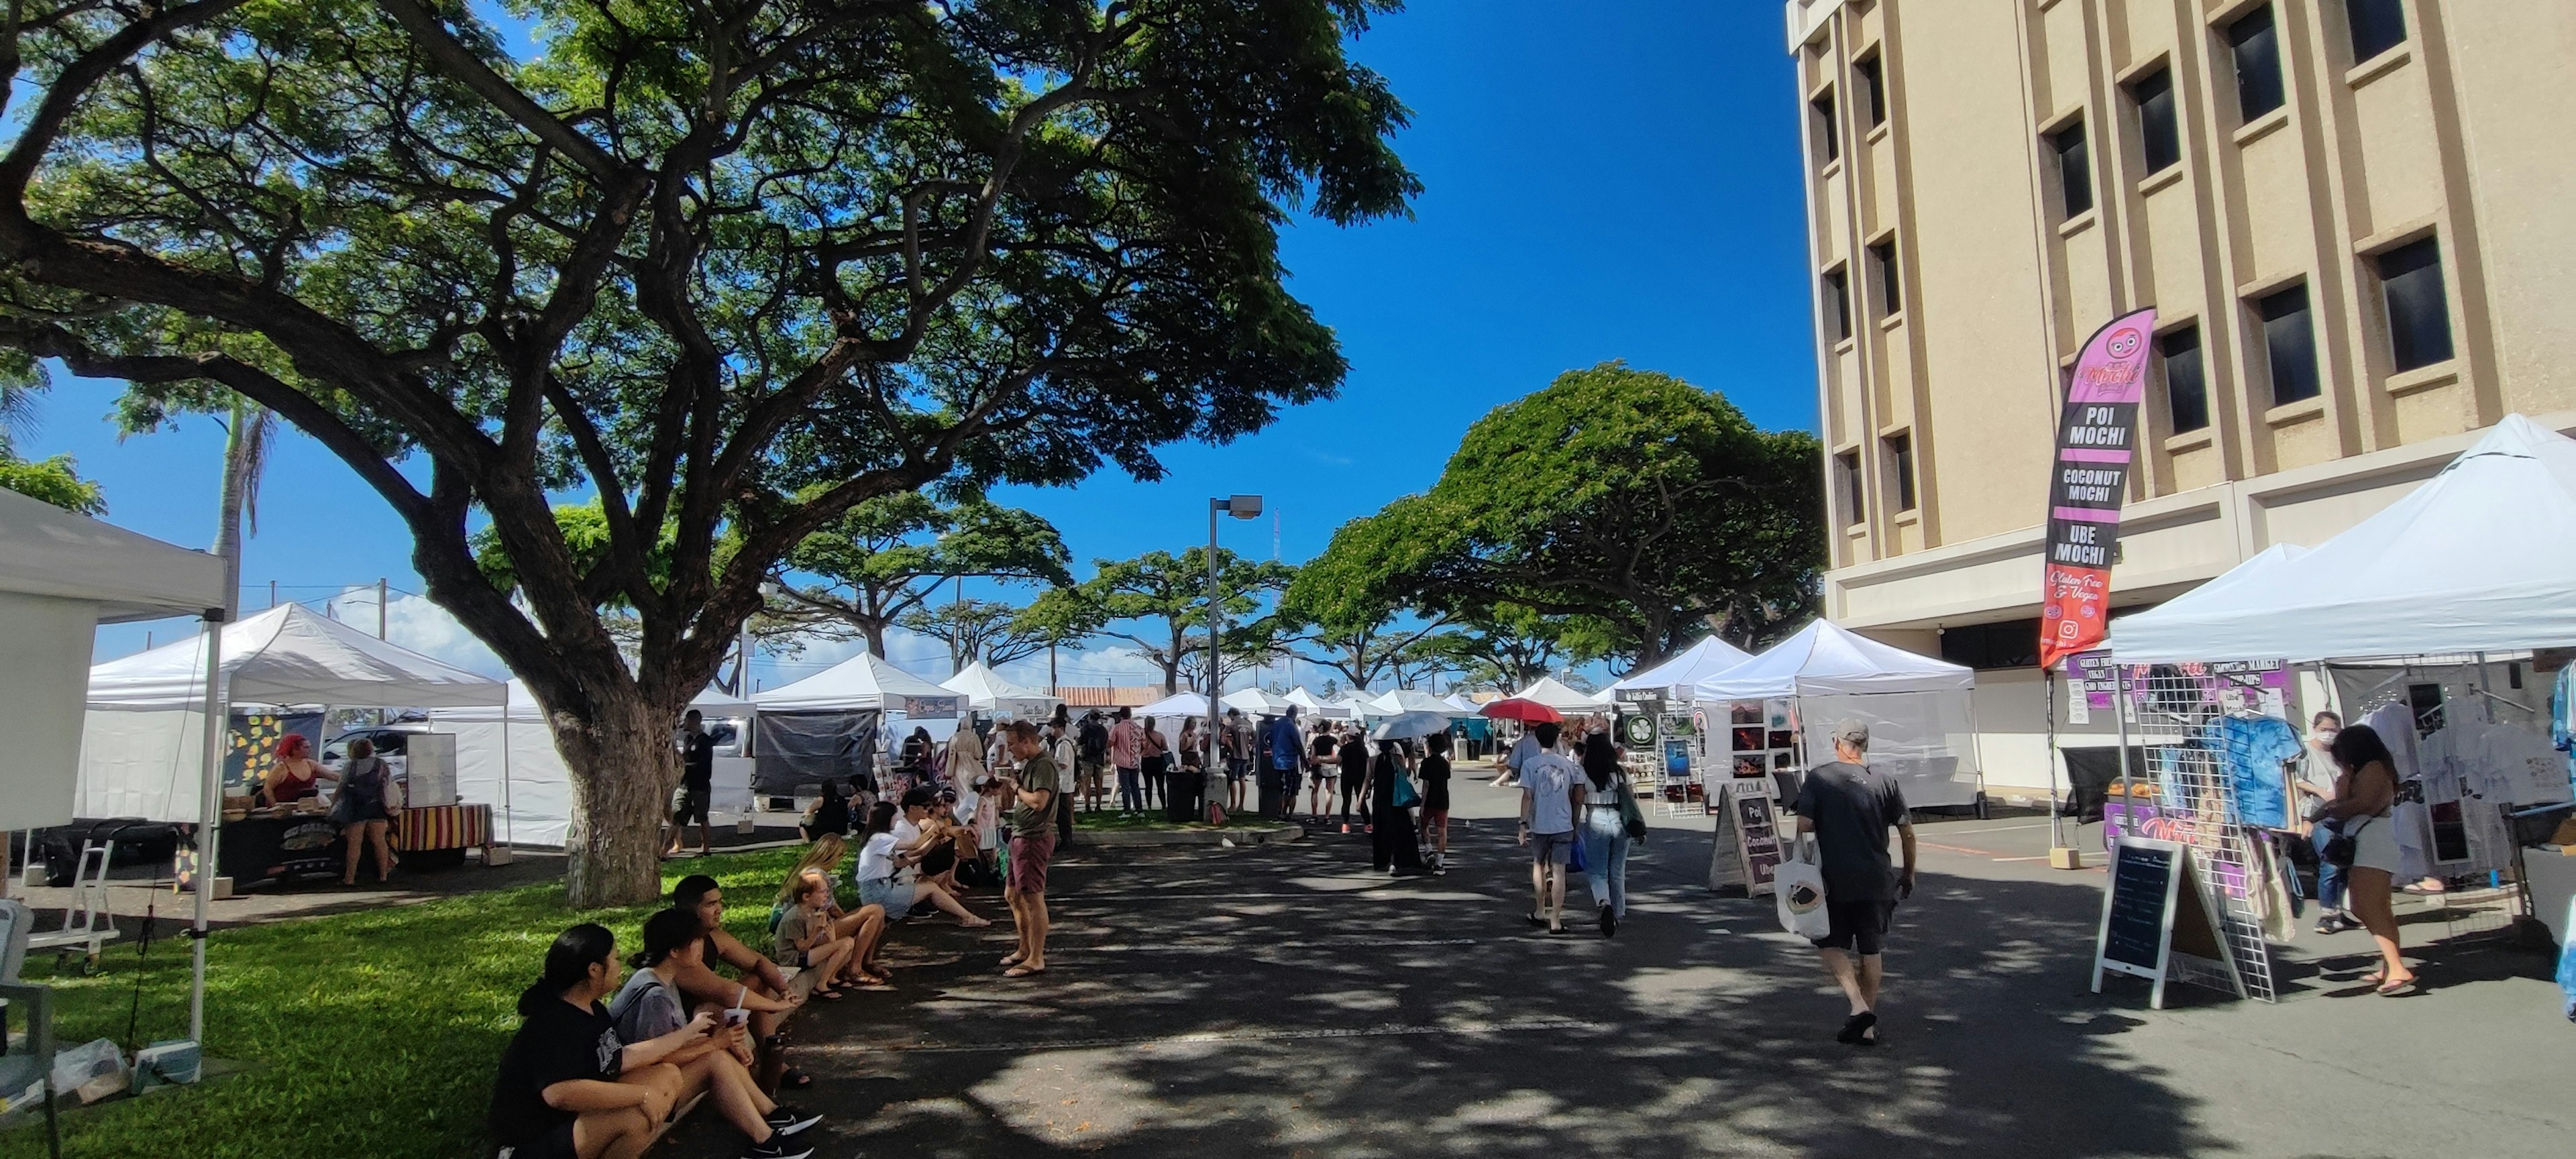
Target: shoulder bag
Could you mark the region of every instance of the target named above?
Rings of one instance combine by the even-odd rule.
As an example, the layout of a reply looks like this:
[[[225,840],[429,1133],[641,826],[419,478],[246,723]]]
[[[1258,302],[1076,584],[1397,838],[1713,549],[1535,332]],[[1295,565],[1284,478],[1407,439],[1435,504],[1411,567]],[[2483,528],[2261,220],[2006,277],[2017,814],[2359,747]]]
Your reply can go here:
[[[1636,798],[1633,786],[1625,776],[1620,776],[1615,783],[1615,793],[1625,832],[1632,842],[1643,843],[1647,836],[1648,827],[1645,816]]]

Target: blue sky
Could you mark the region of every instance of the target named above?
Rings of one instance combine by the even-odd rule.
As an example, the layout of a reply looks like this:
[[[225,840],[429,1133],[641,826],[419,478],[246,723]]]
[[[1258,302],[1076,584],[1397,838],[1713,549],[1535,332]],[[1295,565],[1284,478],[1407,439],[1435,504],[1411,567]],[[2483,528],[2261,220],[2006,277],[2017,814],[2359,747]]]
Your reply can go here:
[[[1150,486],[1110,473],[1073,488],[1013,491],[1002,497],[1054,519],[1080,562],[1190,546],[1204,536],[1207,496],[1260,492],[1277,518],[1226,526],[1226,546],[1254,555],[1303,560],[1324,546],[1336,525],[1431,484],[1465,428],[1492,407],[1542,386],[1559,372],[1617,358],[1722,391],[1763,427],[1815,427],[1816,409],[1792,73],[1777,4],[1642,0],[1569,9],[1532,0],[1419,0],[1356,42],[1355,57],[1384,74],[1415,115],[1397,148],[1427,184],[1413,218],[1347,229],[1303,222],[1283,240],[1294,292],[1336,330],[1352,369],[1338,399],[1290,412],[1266,432],[1226,447],[1170,447],[1168,479]],[[416,591],[407,536],[380,500],[319,445],[292,433],[282,440],[262,496],[260,528],[245,552],[246,608],[262,607],[272,579],[285,599],[312,599],[381,577]],[[60,378],[21,454],[71,453],[106,489],[112,522],[188,546],[210,541],[222,434],[209,420],[119,443],[105,419],[116,385]],[[453,626],[397,600],[397,641],[463,659],[476,650]],[[193,628],[177,621],[101,630],[98,655],[119,656]],[[1065,660],[1066,683],[1134,682],[1134,663],[1098,654]],[[789,663],[764,662],[754,674],[770,687],[848,653],[825,646]],[[946,675],[945,651],[917,639],[894,649],[898,663],[933,678]]]

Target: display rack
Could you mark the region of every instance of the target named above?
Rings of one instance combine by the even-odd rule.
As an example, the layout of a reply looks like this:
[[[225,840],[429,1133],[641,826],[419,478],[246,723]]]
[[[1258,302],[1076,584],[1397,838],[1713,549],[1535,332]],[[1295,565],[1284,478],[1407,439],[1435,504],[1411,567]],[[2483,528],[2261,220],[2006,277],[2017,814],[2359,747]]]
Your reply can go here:
[[[2134,683],[2126,666],[2118,666],[2116,709],[2125,727],[2134,712],[2147,769],[2124,769],[2124,794],[2137,801],[2137,782],[2153,782],[2159,830],[2146,835],[2179,843],[2189,851],[2210,912],[2216,915],[2223,961],[2175,954],[2173,978],[2268,1002],[2278,1001],[2271,958],[2253,888],[2260,875],[2245,827],[2239,823],[2235,786],[2219,752],[2202,741],[2227,706],[2211,698],[2207,674],[2161,664],[2151,669],[2143,683]]]

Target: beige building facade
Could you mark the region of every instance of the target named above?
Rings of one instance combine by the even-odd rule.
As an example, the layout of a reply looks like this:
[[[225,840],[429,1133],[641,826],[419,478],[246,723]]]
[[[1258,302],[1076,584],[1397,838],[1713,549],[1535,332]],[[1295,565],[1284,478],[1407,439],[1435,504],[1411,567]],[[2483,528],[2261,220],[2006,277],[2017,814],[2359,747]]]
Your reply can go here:
[[[2047,476],[2063,378],[2085,338],[2110,317],[2148,305],[2158,309],[2157,344],[2113,585],[2116,609],[2168,599],[2276,543],[2315,544],[2395,501],[2509,412],[2576,429],[2576,194],[2576,4],[2509,0],[1788,0],[1788,47],[1798,70],[1832,540],[1825,604],[1832,619],[1899,645],[1977,665],[1983,764],[2000,792],[2046,785],[2042,684],[2034,663]]]

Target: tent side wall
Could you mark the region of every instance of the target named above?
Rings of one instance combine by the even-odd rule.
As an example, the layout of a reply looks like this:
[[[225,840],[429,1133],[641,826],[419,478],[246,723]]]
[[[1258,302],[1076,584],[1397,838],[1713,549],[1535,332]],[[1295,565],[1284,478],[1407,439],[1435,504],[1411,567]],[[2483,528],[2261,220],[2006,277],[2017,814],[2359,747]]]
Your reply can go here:
[[[496,719],[472,720],[436,717],[436,727],[456,737],[458,790],[464,799],[491,805],[494,836],[525,847],[560,848],[565,844],[571,806],[570,776],[545,726],[537,720],[514,720],[506,727]],[[509,779],[505,789],[502,779],[505,768]]]
[[[0,734],[10,737],[8,759],[0,764],[0,831],[21,831],[69,823],[75,815],[76,779],[62,774],[78,765],[85,731],[84,698],[99,607],[89,601],[0,592],[0,654],[9,658],[0,668]]]
[[[1834,750],[1829,733],[1834,723],[1847,718],[1862,720],[1870,729],[1869,764],[1897,777],[1908,805],[1915,808],[1974,805],[1979,788],[1974,721],[1969,691],[1847,695],[1808,695],[1796,699],[1806,752],[1812,764],[1824,762]]]
[[[128,818],[194,824],[200,821],[206,716],[202,711],[177,708],[124,709],[91,707],[84,713],[75,809],[77,817]]]

